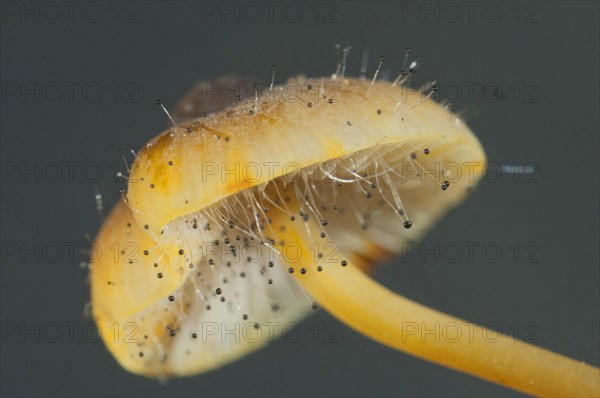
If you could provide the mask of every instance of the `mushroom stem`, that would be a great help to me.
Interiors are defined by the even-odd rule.
[[[475,325],[419,304],[390,291],[373,280],[356,266],[349,264],[345,266],[329,265],[320,272],[312,270],[304,275],[297,275],[298,281],[320,305],[337,318],[361,333],[385,345],[435,363],[526,393],[539,396],[599,396],[600,369],[586,364],[498,333]]]

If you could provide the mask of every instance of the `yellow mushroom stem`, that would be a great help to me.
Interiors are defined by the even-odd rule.
[[[363,334],[385,345],[421,358],[531,395],[561,397],[597,397],[600,393],[600,369],[505,335],[498,335],[497,331],[483,328],[412,301],[385,288],[361,271],[353,262],[349,261],[345,267],[335,264],[325,266],[322,272],[316,272],[316,266],[308,266],[305,274],[295,273],[298,281],[318,303],[336,318]],[[297,230],[287,237],[298,243],[305,241],[301,231]],[[440,330],[450,325],[460,332],[441,336]],[[308,248],[304,246],[303,251],[308,252]]]

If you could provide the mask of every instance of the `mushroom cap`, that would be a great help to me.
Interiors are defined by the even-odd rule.
[[[439,217],[462,201],[479,179],[487,159],[480,143],[463,121],[436,102],[425,99],[422,93],[386,82],[371,83],[360,79],[309,79],[299,77],[260,95],[257,101],[245,100],[216,113],[176,125],[151,140],[137,155],[129,179],[127,201],[116,206],[95,240],[103,253],[91,267],[92,311],[109,349],[123,367],[132,372],[152,377],[184,376],[217,368],[266,344],[281,334],[284,326],[305,316],[312,303],[294,277],[307,269],[285,257],[285,237],[305,226],[304,217],[317,217],[319,222],[311,221],[315,241],[320,235],[336,246],[335,261],[349,261],[365,269],[385,257],[402,251],[406,243],[416,241]],[[252,261],[228,257],[236,240],[240,242],[237,254],[253,246],[258,254]],[[222,332],[233,328],[242,338],[223,338]],[[281,326],[274,334],[264,330],[264,325],[274,322]],[[249,326],[258,323],[263,332],[258,339]],[[116,324],[120,332],[117,339],[112,331]],[[205,328],[216,325],[218,333]]]

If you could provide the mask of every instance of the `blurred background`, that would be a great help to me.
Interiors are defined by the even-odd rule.
[[[599,81],[599,3],[592,1],[511,2],[363,1],[236,2],[186,1],[69,2],[7,1],[1,2],[1,250],[1,396],[143,396],[148,397],[261,396],[520,396],[513,391],[395,352],[352,331],[321,310],[301,323],[302,337],[296,341],[281,340],[221,370],[190,378],[170,381],[166,386],[125,372],[110,355],[83,313],[90,294],[80,251],[101,226],[94,194],[103,193],[105,213],[119,196],[116,172],[123,168],[118,149],[137,149],[167,125],[166,117],[153,101],[161,97],[168,109],[195,82],[237,73],[271,81],[271,65],[277,65],[277,81],[299,74],[314,76],[333,74],[336,64],[334,45],[352,46],[346,74],[358,76],[365,48],[370,53],[367,74],[371,78],[380,56],[386,56],[385,74],[394,77],[401,68],[406,46],[421,63],[416,81],[438,80],[441,96],[450,100],[481,140],[493,165],[474,194],[427,235],[422,247],[381,267],[375,277],[388,287],[422,303],[598,366],[600,362],[599,335]],[[332,339],[323,338],[324,330],[333,331]]]

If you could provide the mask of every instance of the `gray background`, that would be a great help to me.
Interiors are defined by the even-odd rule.
[[[507,174],[497,182],[484,182],[465,204],[450,214],[426,238],[430,244],[498,243],[504,251],[499,262],[486,261],[479,250],[471,263],[465,254],[457,262],[425,261],[414,255],[381,269],[376,276],[383,284],[423,303],[475,322],[498,324],[506,332],[517,322],[522,337],[536,338],[537,344],[599,366],[598,182],[598,72],[598,2],[535,2],[520,5],[516,23],[513,2],[497,2],[490,6],[502,10],[500,21],[494,23],[481,14],[487,3],[478,2],[471,22],[463,3],[461,20],[453,23],[454,14],[441,9],[439,24],[432,15],[423,20],[406,12],[410,2],[374,1],[337,2],[336,22],[326,24],[325,4],[320,5],[319,23],[314,23],[309,3],[301,3],[303,15],[298,23],[287,22],[278,11],[270,24],[265,13],[261,21],[221,21],[213,16],[202,22],[202,2],[137,1],[130,7],[119,5],[121,23],[128,11],[134,11],[135,22],[115,24],[113,2],[97,2],[104,14],[96,24],[85,20],[79,7],[71,24],[66,15],[58,22],[4,13],[1,34],[1,78],[5,95],[8,87],[92,82],[104,90],[97,103],[87,100],[77,88],[72,102],[64,92],[60,99],[7,96],[1,103],[1,152],[3,167],[12,162],[29,166],[78,161],[72,182],[64,172],[57,182],[20,175],[3,178],[1,197],[1,238],[5,257],[0,268],[2,297],[1,393],[10,396],[517,396],[512,391],[421,361],[379,345],[341,325],[335,343],[312,342],[311,327],[336,321],[320,311],[301,324],[306,337],[295,343],[280,341],[217,372],[169,382],[167,386],[124,372],[99,342],[87,342],[80,333],[86,322],[82,309],[89,296],[85,270],[64,251],[55,262],[50,252],[37,258],[6,255],[7,243],[30,247],[85,241],[84,234],[94,235],[100,224],[94,205],[94,184],[80,175],[83,165],[93,162],[103,166],[105,202],[119,190],[110,173],[120,148],[138,148],[166,125],[165,116],[152,102],[160,96],[168,107],[194,82],[227,73],[242,73],[270,80],[270,65],[278,64],[278,80],[300,73],[316,75],[332,74],[335,66],[334,44],[352,45],[349,74],[358,74],[362,48],[370,48],[369,77],[379,56],[386,55],[392,73],[399,71],[405,46],[423,61],[418,77],[466,87],[467,82],[499,84],[505,96],[497,102],[484,98],[479,88],[473,101],[463,92],[455,109],[464,111],[466,120],[481,139],[491,161],[500,164],[536,163],[540,169],[532,183],[516,182]],[[30,329],[54,323],[63,325],[61,338],[55,343],[50,335],[6,333],[11,324]],[[522,251],[516,262],[509,247],[516,242],[522,250],[529,241],[539,249],[529,264]],[[131,83],[140,89],[131,97],[133,104],[112,96],[114,83],[126,91]],[[75,322],[72,342],[64,322]],[[429,2],[427,7],[441,7],[441,3]]]

